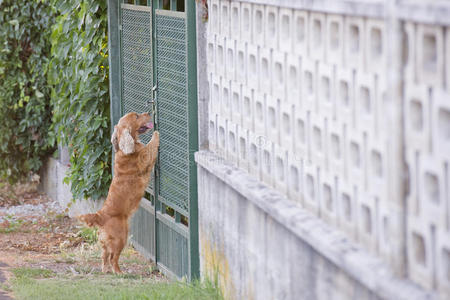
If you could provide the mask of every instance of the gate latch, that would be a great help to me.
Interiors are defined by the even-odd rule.
[[[156,100],[157,90],[157,83],[152,89],[152,100],[150,100],[147,104],[148,106],[151,102],[152,106],[152,117],[154,124],[155,129],[156,127],[156,116],[157,114],[156,110],[157,106],[155,105],[157,98]]]
[[[157,85],[155,85],[154,87],[153,85],[152,92],[152,99],[147,101],[147,105],[151,104],[150,103],[154,105],[154,104],[156,101]]]

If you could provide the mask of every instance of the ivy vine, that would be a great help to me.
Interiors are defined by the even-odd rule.
[[[71,184],[71,191],[75,199],[91,198],[95,200],[107,194],[111,176],[110,112],[109,99],[107,44],[107,2],[102,0],[51,0],[54,6],[58,16],[52,29],[51,40],[51,50],[52,58],[49,65],[48,77],[53,87],[51,94],[51,102],[53,106],[53,129],[57,135],[58,143],[68,146],[70,157],[70,168],[65,181]]]
[[[27,175],[31,172],[36,172],[42,165],[43,159],[52,152],[55,138],[50,129],[51,125],[51,117],[50,90],[46,75],[48,68],[50,49],[49,37],[51,33],[50,28],[55,18],[49,1],[38,0],[22,1],[0,0],[0,142],[0,177],[6,179],[13,184]]]

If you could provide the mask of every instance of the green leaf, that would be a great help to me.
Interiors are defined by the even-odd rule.
[[[15,20],[10,20],[9,23],[10,24],[14,26],[14,30],[17,31],[19,30],[19,24],[18,20],[14,19]]]
[[[44,94],[42,93],[38,90],[36,90],[35,93],[37,98],[41,98],[44,97]]]

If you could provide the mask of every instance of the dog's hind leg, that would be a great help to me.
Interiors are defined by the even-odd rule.
[[[126,242],[126,236],[123,240],[123,238],[117,238],[112,242],[110,246],[112,246],[110,250],[111,254],[111,258],[110,260],[114,273],[123,273],[120,269],[118,261],[122,251],[125,246]]]
[[[110,252],[108,258],[108,264],[112,271],[112,265],[113,267],[112,263],[113,253]]]
[[[111,253],[109,253],[106,246],[103,246],[102,255],[102,271],[103,273],[107,273],[111,271],[111,264],[110,260],[111,256]]]
[[[114,273],[118,274],[122,274],[122,272],[120,268],[118,263],[120,255],[120,251],[119,253],[113,253],[112,256],[111,261],[112,267],[114,271]]]

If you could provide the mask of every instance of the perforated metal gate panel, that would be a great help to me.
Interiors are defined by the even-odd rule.
[[[152,12],[150,7],[122,4],[122,100],[123,114],[134,111],[139,113],[148,112],[151,114],[152,107],[150,103],[152,99],[153,75],[152,50]],[[143,143],[148,143],[151,137],[151,131],[140,137]]]
[[[150,202],[146,200],[142,200],[139,208],[136,212],[130,224],[130,232],[131,238],[133,242],[134,247],[142,253],[145,257],[150,259],[155,260],[155,238],[154,231],[150,229],[152,229],[155,223],[155,219],[154,210]]]
[[[152,36],[152,11],[151,7],[123,4],[121,6],[121,18],[122,22],[121,41],[122,99],[122,115],[131,112],[148,112],[153,115],[151,102],[153,99],[153,59]],[[147,258],[155,260],[155,238],[154,230],[155,216],[154,209],[149,200],[142,200],[139,210],[136,213],[130,223],[130,235],[134,246]],[[140,136],[141,141],[145,144],[149,142],[153,132],[150,131],[145,134]],[[152,188],[154,179],[153,173],[149,185],[149,190]]]
[[[186,26],[185,14],[166,10],[156,10],[156,29],[157,67],[158,97],[157,101],[158,109],[158,117],[160,136],[160,177],[159,194],[165,203],[182,214],[188,215],[189,207],[189,143],[187,76]]]

